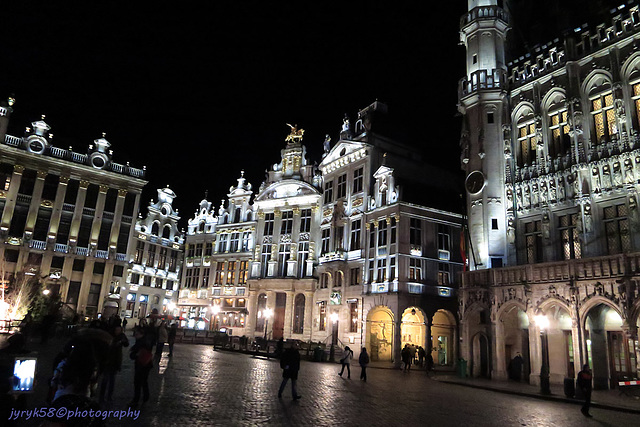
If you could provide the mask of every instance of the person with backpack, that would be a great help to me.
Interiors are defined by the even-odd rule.
[[[300,399],[301,397],[297,392],[297,387],[296,387],[300,365],[300,355],[297,347],[297,343],[294,343],[284,351],[280,360],[280,365],[283,370],[283,379],[280,386],[278,394],[278,398],[281,398],[286,385],[289,379],[291,380],[292,388],[292,396],[294,400]]]
[[[366,369],[369,362],[370,361],[369,356],[365,347],[362,347],[361,352],[359,358],[359,363],[361,367],[361,372],[360,379],[366,382],[367,378],[366,373]]]
[[[134,396],[129,406],[133,408],[137,407],[140,397],[141,391],[143,395],[143,404],[149,400],[149,394],[148,377],[153,365],[153,355],[152,350],[153,346],[149,335],[145,333],[145,330],[137,326],[134,330],[134,337],[137,339],[130,351],[130,358],[135,361],[134,366]]]
[[[342,359],[340,359],[341,365],[342,363],[342,368],[339,374],[341,377],[343,374],[346,366],[348,373],[348,379],[350,379],[350,365],[351,361],[353,358],[353,351],[349,348],[351,347],[346,346],[344,350],[346,352],[345,353]]]

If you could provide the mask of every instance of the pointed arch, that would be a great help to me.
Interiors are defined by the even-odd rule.
[[[587,75],[582,84],[581,89],[582,93],[588,97],[598,92],[606,89],[611,87],[612,77],[608,71],[600,69],[595,69]]]

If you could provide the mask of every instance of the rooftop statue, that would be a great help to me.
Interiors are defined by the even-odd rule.
[[[290,134],[286,137],[285,142],[290,142],[294,143],[297,142],[301,142],[304,133],[304,129],[299,129],[298,130],[297,125],[292,125],[287,123],[287,124],[291,129],[291,130]]]

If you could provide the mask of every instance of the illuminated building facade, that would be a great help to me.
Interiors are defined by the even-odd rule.
[[[346,118],[338,141],[332,148],[328,147],[319,166],[323,179],[322,217],[319,244],[318,289],[315,293],[317,328],[313,335],[328,344],[349,345],[358,353],[361,346],[367,347],[372,360],[400,363],[400,353],[405,344],[431,349],[436,364],[451,365],[456,358],[457,324],[455,316],[457,306],[455,278],[461,270],[460,240],[462,225],[462,215],[425,206],[441,197],[446,175],[424,163],[415,151],[379,134],[376,125],[385,120],[387,106],[377,101],[358,113],[358,119],[353,130]]]
[[[640,310],[638,263],[640,244],[638,201],[640,177],[640,56],[636,48],[640,22],[637,2],[615,9],[606,22],[594,28],[578,27],[563,40],[541,45],[519,59],[508,63],[504,53],[510,18],[496,0],[469,0],[469,12],[462,17],[460,33],[467,55],[467,74],[459,84],[459,108],[465,119],[461,136],[462,166],[466,173],[470,271],[464,274],[460,293],[461,351],[472,375],[506,379],[510,360],[519,352],[525,360],[524,373],[530,383],[557,382],[574,377],[584,363],[592,365],[595,388],[614,387],[623,377],[636,377],[639,369],[638,326]]]
[[[92,318],[110,306],[108,296],[116,291],[126,279],[128,252],[142,188],[146,183],[144,170],[116,163],[112,159],[111,145],[104,137],[96,139],[85,154],[53,145],[53,135],[44,119],[33,122],[21,138],[6,134],[12,105],[4,104],[0,109],[0,173],[2,177],[2,188],[0,192],[0,250],[5,281],[10,281],[19,273],[41,276],[49,291],[60,292],[63,304]]]
[[[157,190],[158,201],[149,203],[147,217],[139,218],[136,222],[126,283],[118,294],[114,294],[110,299],[118,300],[120,307],[124,309],[123,315],[135,320],[144,318],[155,309],[160,313],[174,314],[183,255],[184,236],[179,233],[177,223],[180,218],[173,206],[173,201],[177,195],[168,187]]]
[[[247,321],[248,289],[249,266],[253,253],[256,221],[251,199],[253,193],[251,184],[246,181],[242,173],[235,186],[231,186],[226,203],[223,199],[216,215],[215,208],[205,198],[201,201],[198,209],[189,221],[186,239],[186,256],[178,310],[185,326],[198,329],[225,330],[236,336],[249,335],[245,329]]]

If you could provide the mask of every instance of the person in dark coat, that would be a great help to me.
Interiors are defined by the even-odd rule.
[[[585,402],[581,409],[582,414],[587,417],[593,417],[589,412],[591,400],[592,384],[593,375],[588,364],[584,364],[582,371],[578,372],[577,383],[578,387],[582,390],[585,398]]]
[[[134,361],[134,397],[129,406],[135,408],[139,402],[141,391],[143,394],[143,403],[147,402],[150,396],[148,382],[148,377],[153,365],[153,355],[152,351],[153,345],[150,337],[143,328],[137,327],[133,330],[136,341],[130,351],[130,357]]]
[[[510,362],[508,368],[509,375],[510,379],[517,381],[521,380],[522,373],[522,369],[524,364],[524,360],[519,352]]]
[[[370,361],[369,356],[365,347],[363,347],[360,354],[359,359],[359,363],[361,367],[361,372],[360,379],[366,382],[367,378],[366,373],[366,369],[369,362]]]
[[[300,399],[301,397],[297,392],[296,384],[298,377],[298,373],[300,366],[300,355],[297,347],[297,343],[294,343],[284,351],[280,360],[280,365],[283,370],[283,379],[279,388],[278,397],[281,398],[286,385],[289,379],[291,380],[292,388],[292,396],[294,400]]]
[[[423,367],[424,361],[424,360],[426,353],[423,347],[419,345],[418,350],[418,358],[419,362],[418,362],[420,367]]]
[[[99,401],[102,403],[105,399],[105,392],[109,401],[113,400],[112,399],[116,376],[118,372],[120,372],[122,365],[122,349],[129,346],[129,341],[125,334],[120,326],[115,326],[112,333],[113,337],[112,341],[109,347],[102,378]]]
[[[408,344],[405,344],[405,345],[401,352],[401,358],[404,365],[403,370],[404,371],[410,371],[411,363],[411,352]]]

